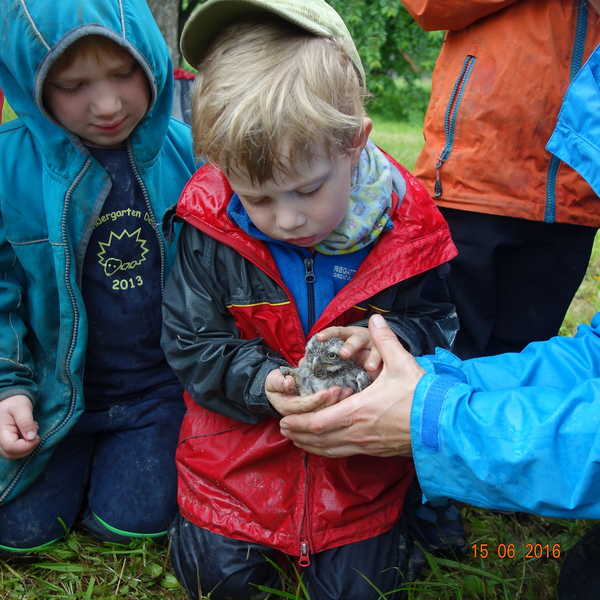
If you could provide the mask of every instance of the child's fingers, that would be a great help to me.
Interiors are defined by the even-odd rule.
[[[296,392],[296,386],[294,378],[290,375],[284,375],[279,369],[275,369],[268,374],[266,379],[265,386],[266,391],[272,393],[291,394]]]
[[[32,441],[37,437],[38,429],[38,424],[33,418],[32,412],[30,407],[24,406],[26,407],[19,407],[14,409],[12,414],[18,431],[23,438],[28,441]]]
[[[31,453],[39,443],[40,439],[36,436],[32,441],[14,437],[9,440],[0,440],[0,454],[6,458],[13,460],[23,458]]]
[[[296,383],[294,379],[291,375],[286,375],[282,378],[284,379],[283,387],[282,391],[286,394],[295,394],[297,390],[296,389]]]
[[[12,460],[18,459],[28,455],[39,443],[40,439],[37,435],[37,430],[31,439],[26,439],[22,436],[14,423],[3,423],[0,427],[0,455]]]

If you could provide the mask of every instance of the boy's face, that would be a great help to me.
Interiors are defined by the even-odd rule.
[[[89,52],[77,55],[69,66],[50,73],[44,84],[44,97],[47,109],[59,123],[71,132],[81,137],[86,144],[97,147],[112,148],[119,147],[129,136],[148,110],[150,98],[147,80],[138,62],[125,50],[119,50],[108,53],[99,52],[98,56]]]
[[[236,175],[228,177],[231,187],[238,195],[253,224],[269,237],[303,247],[311,247],[326,239],[342,220],[347,212],[349,201],[352,173],[364,144],[354,148],[347,154],[340,154],[330,157],[322,151],[316,154],[313,160],[296,166],[297,176],[280,176],[261,184],[255,184],[247,177]]]

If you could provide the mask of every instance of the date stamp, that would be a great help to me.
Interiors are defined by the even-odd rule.
[[[496,557],[500,559],[559,559],[561,556],[561,548],[559,544],[524,543],[526,544],[502,543],[491,544],[485,543],[471,544],[471,558],[487,559],[491,557]]]

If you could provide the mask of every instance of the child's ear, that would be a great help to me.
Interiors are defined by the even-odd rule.
[[[363,124],[361,130],[357,134],[350,152],[353,166],[357,164],[361,153],[368,141],[372,128],[372,120],[368,117],[363,117]]]

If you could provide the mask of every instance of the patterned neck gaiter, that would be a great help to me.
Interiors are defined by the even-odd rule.
[[[317,252],[328,255],[352,253],[365,247],[374,242],[391,224],[389,213],[391,206],[391,195],[394,190],[402,200],[405,192],[405,182],[399,173],[395,174],[392,166],[386,157],[370,140],[362,151],[353,177],[348,210],[343,220],[329,236],[314,247]]]

